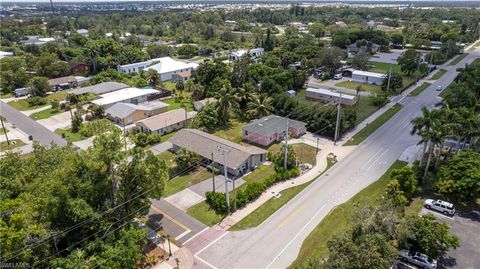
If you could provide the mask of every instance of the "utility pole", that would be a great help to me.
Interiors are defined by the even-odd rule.
[[[316,155],[318,154],[319,148],[318,150],[319,141],[319,137],[317,136],[316,150]]]
[[[217,149],[218,152],[223,155],[224,159],[224,168],[225,186],[226,197],[227,209],[227,214],[230,214],[230,205],[228,188],[228,184],[227,165],[227,155],[229,151],[228,149],[218,146]]]
[[[338,138],[339,129],[340,119],[341,103],[342,95],[341,91],[337,91],[339,92],[339,99],[337,107],[337,113],[336,124],[334,138],[334,145],[336,146]]]
[[[418,60],[417,68],[416,77],[416,84],[418,84],[419,70],[419,68],[421,60],[421,56],[419,53]]]
[[[213,188],[213,192],[217,191],[216,190],[215,185],[215,177],[214,168],[213,164],[214,165],[213,153],[212,151],[211,158],[211,164],[212,176]]]
[[[392,68],[390,64],[389,69],[389,71],[387,85],[387,94],[389,91],[390,84],[391,78],[391,72]]]
[[[286,121],[286,126],[285,143],[285,149],[284,162],[284,166],[285,170],[287,170],[287,166],[288,150],[288,138],[289,124],[289,120],[287,116]]]
[[[7,130],[5,128],[3,118],[1,115],[0,118],[1,123],[5,136],[6,140],[8,145],[10,145],[10,142],[7,134]]]

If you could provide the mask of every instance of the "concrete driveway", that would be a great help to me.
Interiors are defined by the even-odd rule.
[[[205,197],[205,192],[210,191],[212,191],[213,187],[213,183],[211,178],[201,182],[190,187],[188,188],[192,191],[204,197]],[[225,193],[225,180],[224,176],[220,175],[216,175],[215,178],[215,187],[217,192],[220,192]],[[246,182],[242,178],[238,178],[236,179],[235,180],[235,188],[237,188]],[[227,186],[229,191],[229,192],[233,190],[233,186],[232,182],[228,182]]]
[[[171,149],[173,146],[171,142],[167,141],[166,142],[160,143],[151,147],[150,150],[156,155]]]
[[[71,114],[69,113],[73,113],[76,111],[74,110],[71,112],[67,111],[56,115],[54,115],[46,119],[43,119],[36,121],[51,131],[54,131],[59,128],[63,129],[71,126]]]
[[[379,62],[391,64],[397,64],[397,61],[398,57],[406,50],[401,50],[391,49],[389,53],[385,53],[381,52],[382,53],[377,53],[370,58],[369,60],[375,62]]]
[[[453,217],[446,216],[440,213],[423,208],[419,214],[424,215],[430,213],[439,221],[446,223],[451,227],[452,233],[460,238],[460,247],[456,249],[451,250],[439,259],[440,268],[476,269],[480,267],[480,212],[476,211],[470,212],[459,212]]]

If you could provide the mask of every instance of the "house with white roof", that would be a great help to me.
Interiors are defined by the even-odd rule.
[[[265,53],[263,48],[255,48],[253,49],[248,50],[246,49],[241,49],[230,53],[229,56],[229,60],[232,61],[236,61],[238,60],[247,53],[254,59],[259,56]]]
[[[0,59],[7,57],[11,57],[13,56],[13,52],[10,52],[0,51]]]
[[[88,30],[86,29],[78,29],[76,32],[81,35],[85,37],[88,37]]]
[[[305,93],[305,97],[307,100],[318,101],[328,103],[338,103],[339,99],[342,105],[348,105],[346,106],[354,105],[358,101],[358,97],[353,95],[343,94],[343,92],[340,96],[340,94],[341,93],[332,91],[325,89],[311,88],[307,88]]]
[[[55,41],[55,38],[51,37],[41,38],[38,36],[27,36],[27,40],[23,40],[19,41],[20,44],[31,45],[43,45],[49,42],[51,42]]]
[[[166,112],[168,109],[168,104],[158,101],[152,101],[139,104],[125,103],[117,103],[108,108],[105,112],[112,121],[121,125],[124,126],[135,122],[141,120]]]
[[[139,104],[147,101],[151,99],[160,92],[157,90],[151,89],[129,88],[125,88],[119,90],[100,95],[100,98],[92,101],[93,104],[100,105],[107,109],[117,103],[126,103]]]
[[[159,74],[162,81],[167,81],[171,80],[175,77],[181,77],[185,81],[191,78],[191,71],[197,68],[199,64],[193,63],[188,63],[180,61],[175,60],[170,57],[163,57],[161,58],[157,58],[142,62],[129,64],[125,65],[120,65],[116,68],[119,72],[126,73],[137,72],[143,70],[148,71],[146,70],[152,69],[156,70]]]
[[[352,81],[354,82],[372,84],[376,85],[380,85],[382,84],[385,77],[385,74],[378,73],[365,71],[356,70],[352,72]]]

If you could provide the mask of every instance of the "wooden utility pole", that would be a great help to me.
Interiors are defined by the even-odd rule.
[[[213,192],[217,191],[216,190],[215,183],[215,179],[214,164],[213,153],[212,151],[211,158],[211,164],[212,178],[213,188]]]
[[[10,143],[7,133],[7,129],[5,129],[3,118],[1,115],[0,118],[1,123],[5,136],[6,140],[8,145],[10,145]]]
[[[336,124],[334,138],[334,144],[336,147],[337,139],[338,141],[339,129],[340,120],[341,104],[342,95],[341,91],[337,91],[339,92],[339,99],[337,107],[337,111]]]
[[[223,155],[224,159],[224,168],[225,186],[226,197],[227,209],[227,214],[230,214],[230,205],[228,187],[228,181],[227,162],[227,155],[229,151],[227,148],[224,148],[220,146],[218,146],[217,149],[218,152]]]

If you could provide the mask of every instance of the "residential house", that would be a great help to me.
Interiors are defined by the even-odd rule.
[[[374,54],[379,52],[381,48],[381,46],[375,43],[370,42],[366,40],[359,40],[347,46],[347,53],[348,57],[352,57],[356,54],[360,52],[367,52],[371,54]]]
[[[305,97],[307,100],[318,101],[328,103],[338,103],[339,99],[342,105],[350,106],[356,104],[358,100],[358,97],[356,96],[341,93],[332,91],[326,89],[308,88],[307,88],[305,93]]]
[[[160,76],[161,81],[168,81],[173,80],[174,75],[178,74],[177,78],[181,77],[183,81],[191,79],[191,71],[197,68],[199,64],[193,63],[188,63],[180,61],[175,60],[170,57],[163,57],[142,62],[124,65],[119,65],[117,68],[119,72],[127,73],[136,72],[143,70],[148,71],[146,70],[152,69],[157,71]]]
[[[193,152],[218,167],[223,167],[224,163],[224,159],[223,152],[225,152],[227,159],[226,165],[228,173],[235,176],[239,176],[252,170],[261,165],[266,159],[267,151],[263,149],[253,146],[244,146],[195,129],[182,129],[175,134],[169,141],[173,144],[173,150],[176,151],[183,148]]]
[[[248,50],[245,49],[241,49],[230,53],[229,56],[229,60],[232,61],[236,61],[240,59],[243,56],[247,54],[251,56],[254,60],[259,56],[264,54],[264,49],[262,48],[256,48]]]
[[[80,73],[89,72],[90,70],[90,66],[88,64],[75,62],[71,62],[69,65],[70,71],[72,73]]]
[[[13,52],[10,52],[0,51],[0,59],[7,57],[11,57],[13,56]]]
[[[79,29],[75,32],[77,32],[77,34],[79,34],[85,37],[88,37],[88,32],[90,32],[86,29]]]
[[[208,104],[214,103],[218,102],[216,101],[218,100],[212,97],[211,98],[207,98],[194,102],[193,107],[194,105],[194,110],[198,112],[199,111],[200,111],[202,107]]]
[[[162,135],[181,129],[186,127],[190,121],[195,115],[195,113],[188,112],[184,109],[180,108],[156,115],[136,122],[136,126],[143,132],[150,134],[156,133]]]
[[[51,42],[55,41],[55,38],[49,37],[45,38],[41,38],[38,36],[27,36],[27,40],[23,40],[19,41],[20,44],[29,45],[43,45],[49,42]]]
[[[182,72],[174,73],[172,76],[172,81],[175,82],[181,81],[185,82],[191,79],[192,79],[192,74],[191,70],[186,70]]]
[[[285,137],[286,131],[288,125],[288,133],[294,137],[298,137],[306,132],[306,123],[299,121],[285,118],[280,116],[274,115],[270,115],[260,119],[254,120],[248,124],[242,127],[243,133],[243,140],[262,145],[267,146],[275,142],[282,141]]]
[[[117,103],[108,108],[105,112],[112,121],[123,126],[134,123],[134,122],[157,115],[162,113],[167,112],[169,105],[165,103],[158,101],[152,101],[139,104],[125,103]]]
[[[365,83],[377,85],[381,85],[382,84],[385,77],[385,74],[378,73],[365,71],[356,70],[352,72],[352,81],[360,83]]]
[[[49,85],[52,87],[52,91],[55,91],[69,89],[74,88],[78,86],[78,82],[76,78],[73,76],[65,76],[67,77],[62,77],[51,79],[48,80]]]
[[[96,95],[106,94],[107,93],[112,92],[126,88],[130,87],[129,86],[125,84],[116,82],[103,82],[98,84],[81,88],[74,89],[71,93],[75,94],[76,95],[82,95],[88,93],[92,93]]]
[[[126,88],[119,90],[100,95],[100,99],[98,99],[91,101],[94,104],[103,106],[106,109],[112,106],[117,103],[127,103],[138,104],[155,99],[158,95],[160,91],[156,90],[147,88],[148,89],[132,88]]]

